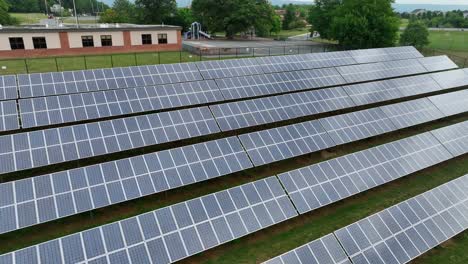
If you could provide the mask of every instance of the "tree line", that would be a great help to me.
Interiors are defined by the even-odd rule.
[[[456,10],[453,11],[444,12],[438,11],[427,11],[422,13],[416,14],[411,14],[406,12],[398,14],[400,17],[408,19],[411,21],[418,20],[425,24],[426,26],[436,28],[468,28],[468,16],[466,19],[463,13],[468,11]]]
[[[9,6],[9,12],[26,13],[50,13],[50,7],[59,2],[55,0],[38,0],[6,0],[6,2]],[[104,11],[110,7],[104,3],[100,1],[94,0],[75,0],[76,9],[78,14],[82,14],[86,13],[89,14],[93,14]],[[62,6],[66,10],[73,9],[73,0],[61,0]],[[47,2],[48,11],[45,4]]]

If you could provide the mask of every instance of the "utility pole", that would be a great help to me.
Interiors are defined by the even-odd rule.
[[[75,19],[77,28],[79,28],[79,21],[78,19],[76,7],[75,0],[73,0],[73,4]]]
[[[48,18],[49,15],[48,10],[48,7],[47,0],[44,0],[46,14]]]

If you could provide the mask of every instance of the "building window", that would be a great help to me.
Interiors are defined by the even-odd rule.
[[[101,46],[112,46],[112,36],[110,35],[101,35]]]
[[[12,50],[21,49],[25,49],[24,45],[23,38],[19,37],[12,37],[14,38],[9,38],[10,44],[10,46]]]
[[[82,39],[82,46],[85,47],[94,47],[94,45],[93,36],[83,36],[81,37]]]
[[[33,42],[34,49],[47,49],[46,37],[34,37],[32,38]]]
[[[142,34],[142,44],[145,45],[151,45],[152,43],[152,35],[150,34]]]
[[[165,44],[169,43],[167,41],[167,34],[158,34],[158,44]]]

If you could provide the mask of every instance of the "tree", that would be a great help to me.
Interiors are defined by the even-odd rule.
[[[106,9],[101,15],[99,19],[99,23],[121,23],[120,18],[117,13],[114,9]]]
[[[323,39],[331,39],[330,26],[334,17],[334,12],[341,2],[341,0],[315,0],[315,5],[312,5],[309,11],[308,22],[312,25],[311,32],[318,31]]]
[[[136,0],[135,3],[137,9],[138,17],[138,22],[145,24],[162,24],[166,22],[170,18],[176,15],[177,9],[175,0]]]
[[[270,32],[270,35],[273,34],[277,35],[281,30],[281,20],[280,16],[276,15],[275,15],[273,19],[273,21]]]
[[[12,12],[20,12],[27,13],[40,12],[39,4],[38,0],[8,0],[7,3],[8,3],[10,7],[9,11]]]
[[[426,26],[420,21],[411,21],[403,33],[401,34],[400,39],[400,43],[401,45],[410,46],[414,46],[417,48],[421,48],[429,44],[429,39],[428,41],[429,33],[429,32]]]
[[[273,26],[275,14],[273,9],[268,0],[193,0],[192,5],[192,10],[194,17],[206,27],[211,32],[225,31],[228,38],[232,38],[237,33],[246,31],[255,28],[257,35],[265,35],[269,33]]]
[[[0,0],[0,25],[11,25],[18,24],[18,21],[10,16],[9,12],[8,14],[9,7],[8,3],[4,0]]]
[[[290,29],[294,22],[297,20],[296,15],[296,7],[292,4],[290,4],[286,6],[286,10],[283,21],[283,29],[287,30]]]
[[[135,14],[135,5],[128,0],[115,0],[113,5],[112,8],[116,13],[119,20],[115,22],[124,23],[129,23],[134,22]]]
[[[172,25],[176,25],[182,27],[183,31],[185,31],[189,30],[191,23],[195,22],[192,12],[193,11],[189,8],[178,8],[177,11],[176,15],[172,17],[168,20],[168,23]]]

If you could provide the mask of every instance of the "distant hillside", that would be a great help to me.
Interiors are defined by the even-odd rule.
[[[305,1],[284,0],[271,0],[271,3],[274,5],[282,6],[284,4],[291,4],[289,3],[296,4],[312,4],[313,2],[313,0]],[[192,0],[177,0],[177,3],[179,7],[184,7],[189,6]]]

